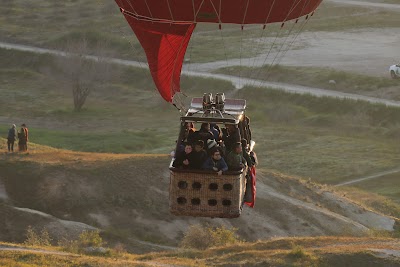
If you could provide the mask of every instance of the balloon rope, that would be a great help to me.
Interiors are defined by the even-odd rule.
[[[264,66],[278,39],[281,35],[283,31],[282,30],[288,18],[291,13],[297,6],[302,0],[294,0],[290,9],[281,25],[280,29],[277,34],[272,45],[271,46],[261,66]],[[280,51],[281,50],[283,46],[282,45],[276,54],[271,64],[269,64],[269,66],[267,70],[267,72],[270,70],[273,64],[276,59],[277,55],[279,55]],[[261,69],[260,67],[257,72],[256,70],[256,75],[250,77],[258,77],[260,73]],[[290,35],[290,34],[293,29],[293,25],[292,28],[289,30],[288,35]],[[255,79],[252,83],[252,87],[256,83]]]
[[[262,40],[264,36],[266,25],[269,19],[272,12],[274,6],[276,2],[276,0],[274,0],[270,8],[267,16],[264,23],[259,40],[258,42],[252,42],[255,43],[255,48],[254,46],[253,51],[255,51],[256,55],[253,59],[252,65],[251,62],[251,58],[249,58],[248,65],[252,67],[249,68],[254,68],[256,64],[258,58],[257,55],[258,52],[262,43],[263,43],[263,40]],[[267,56],[268,58],[268,55]]]
[[[249,3],[250,0],[247,0],[246,8],[244,14],[241,27],[241,32],[240,49],[240,68],[242,65],[242,58],[243,40],[243,33],[244,25],[247,14]],[[239,69],[239,88],[241,87],[241,83],[242,69]]]
[[[296,21],[292,26],[290,29],[290,30],[280,48],[278,52],[275,56],[272,62],[269,66],[266,72],[266,79],[267,81],[271,74],[271,72],[270,72],[274,65],[275,61],[276,62],[277,58],[279,63],[282,59],[282,56],[287,53],[287,52],[290,48],[290,44],[289,46],[286,46],[286,49],[282,49],[284,48],[287,41],[297,22],[297,19]],[[306,7],[310,0],[308,0],[308,2],[306,0],[302,8],[301,13],[303,12]],[[308,14],[307,17],[308,19]],[[295,36],[296,38],[296,35]]]
[[[167,0],[167,3],[169,10],[172,22],[173,20],[174,22],[174,19],[170,5],[169,0]]]
[[[154,19],[151,11],[148,5],[147,0],[145,0],[145,3],[150,14],[152,21]]]

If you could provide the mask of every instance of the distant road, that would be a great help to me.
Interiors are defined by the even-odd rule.
[[[199,72],[184,70],[183,69],[182,74],[187,76],[207,78],[229,81],[239,90],[244,86],[248,85],[257,87],[274,89],[289,92],[301,94],[308,94],[319,97],[330,97],[342,99],[350,99],[358,101],[364,101],[375,104],[383,104],[387,106],[400,107],[400,101],[396,101],[366,96],[355,94],[345,93],[337,91],[311,87],[275,82],[271,82],[228,75],[211,73],[206,71]],[[66,52],[55,50],[41,48],[23,45],[0,42],[0,48],[10,49],[44,54],[50,54],[60,56],[68,56]],[[107,61],[112,63],[148,69],[147,63],[135,61],[112,58],[106,58]],[[93,60],[99,60],[99,56],[83,55],[86,58]],[[332,0],[336,2],[340,0]]]
[[[334,2],[342,4],[355,5],[366,7],[372,7],[388,9],[400,11],[400,4],[396,4],[378,3],[366,1],[354,1],[344,0],[325,0],[328,2]]]
[[[400,168],[399,168],[391,170],[387,171],[386,171],[372,175],[371,175],[364,177],[356,179],[341,183],[334,185],[337,186],[341,186],[348,185],[361,182],[367,180],[378,178],[383,176],[400,172]]]

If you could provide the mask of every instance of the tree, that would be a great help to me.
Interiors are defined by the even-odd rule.
[[[67,44],[63,51],[64,51],[63,56],[58,57],[56,61],[57,68],[57,72],[67,88],[71,89],[73,98],[74,108],[75,111],[81,111],[81,110],[92,90],[108,80],[111,76],[111,64],[107,62],[107,58],[105,54],[105,44],[97,43],[94,48],[90,49],[87,40],[83,39],[82,41]],[[96,53],[96,57],[92,55]]]

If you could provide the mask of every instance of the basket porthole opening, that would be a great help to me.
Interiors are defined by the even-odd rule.
[[[225,200],[222,200],[222,205],[225,206],[231,206],[232,203],[231,200],[227,199],[223,199]]]
[[[217,204],[217,200],[215,199],[209,199],[208,201],[208,205],[211,206],[216,206]]]
[[[181,205],[183,205],[187,203],[187,202],[186,198],[182,197],[178,197],[177,199],[177,203]]]
[[[200,205],[201,202],[199,198],[194,198],[191,200],[191,204],[194,205]]]
[[[232,191],[233,187],[233,185],[231,184],[224,184],[223,187],[224,191]]]
[[[195,182],[192,184],[192,188],[195,190],[200,190],[202,186],[200,182]]]
[[[178,188],[182,189],[186,189],[188,186],[187,182],[185,181],[179,181],[178,184]]]
[[[218,190],[218,184],[216,183],[211,183],[210,185],[209,183],[209,188],[211,191],[215,191]]]

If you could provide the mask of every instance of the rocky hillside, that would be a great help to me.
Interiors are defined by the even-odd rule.
[[[334,192],[326,187],[279,173],[260,170],[257,177],[257,197],[255,209],[245,208],[241,217],[236,219],[217,219],[186,217],[176,217],[170,214],[168,208],[168,195],[169,173],[167,168],[170,158],[166,155],[132,155],[85,153],[60,150],[38,145],[32,145],[29,154],[1,154],[0,159],[0,217],[5,219],[0,221],[0,241],[23,242],[26,229],[30,225],[38,229],[46,228],[55,239],[68,235],[75,235],[85,229],[99,228],[110,242],[116,241],[124,243],[127,247],[138,252],[143,252],[177,246],[187,228],[192,224],[205,223],[237,227],[241,239],[253,241],[274,237],[311,236],[366,236],[375,231],[399,232],[398,218],[391,217],[357,204],[349,199]]]

